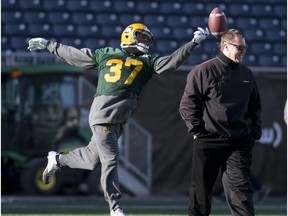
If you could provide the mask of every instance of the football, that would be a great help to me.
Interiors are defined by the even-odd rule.
[[[219,7],[215,7],[210,13],[209,15],[208,22],[209,29],[212,35],[218,39],[222,37],[221,36],[227,29],[227,19],[225,14]]]

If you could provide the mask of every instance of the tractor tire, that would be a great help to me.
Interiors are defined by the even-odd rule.
[[[47,159],[45,158],[34,158],[27,163],[23,169],[21,173],[20,181],[22,189],[25,194],[34,195],[53,195],[57,194],[60,189],[62,185],[61,179],[58,171],[51,180],[49,184],[44,184],[42,180],[42,174],[47,164]]]

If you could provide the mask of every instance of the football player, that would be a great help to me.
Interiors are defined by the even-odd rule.
[[[137,100],[141,91],[147,82],[151,79],[154,74],[159,74],[167,71],[176,70],[190,55],[193,51],[195,47],[209,35],[209,30],[198,27],[198,30],[194,32],[193,39],[175,51],[170,55],[161,57],[157,55],[150,54],[149,49],[153,43],[153,34],[144,24],[138,23],[133,23],[126,27],[122,33],[121,38],[121,48],[110,47],[106,47],[93,50],[86,48],[80,49],[47,40],[43,38],[34,38],[30,39],[28,48],[30,51],[47,49],[52,54],[58,57],[63,61],[74,66],[86,68],[97,68],[99,73],[97,90],[90,110],[89,119],[89,124],[93,134],[91,140],[87,146],[82,148],[78,148],[66,154],[62,154],[52,151],[47,154],[48,162],[43,174],[43,181],[47,184],[50,182],[51,178],[60,167],[64,166],[81,169],[93,170],[100,161],[101,163],[101,185],[103,189],[105,199],[109,204],[111,216],[121,216],[125,215],[119,203],[121,193],[119,188],[117,168],[119,155],[118,140],[125,124],[131,115],[132,110],[137,106]]]

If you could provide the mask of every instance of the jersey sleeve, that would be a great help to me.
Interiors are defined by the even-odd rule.
[[[171,55],[160,57],[157,62],[156,69],[156,73],[160,74],[161,73],[168,71],[174,70],[176,69],[184,63],[189,57],[192,53],[194,49],[195,45],[196,46],[194,42],[190,41],[173,52]]]
[[[61,44],[61,43],[54,42],[50,42],[47,46],[47,50],[52,54],[56,56],[63,61],[73,66],[75,66],[85,68],[91,68],[95,67],[95,63],[93,59],[93,52],[89,49],[88,48],[78,49],[74,47]]]

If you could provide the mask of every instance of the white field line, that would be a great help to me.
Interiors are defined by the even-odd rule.
[[[188,207],[185,205],[131,205],[127,206],[123,206],[124,208],[129,209],[156,209],[154,210],[163,209],[185,209]],[[49,208],[62,209],[106,209],[109,207],[107,206],[100,206],[96,204],[94,205],[74,205],[76,204],[70,205],[65,205],[61,204],[57,205],[58,204],[53,205],[49,204]],[[254,206],[257,211],[257,209],[264,210],[262,209],[273,210],[282,210],[287,208],[287,206],[285,205],[256,205]],[[224,205],[215,205],[211,207],[213,211],[213,209],[219,210],[228,209],[228,206]],[[27,205],[23,204],[18,204],[14,203],[14,204],[10,206],[13,208],[27,208]],[[42,206],[36,206],[36,205],[32,207],[35,208],[40,209],[44,207]],[[9,204],[5,207],[9,208]]]

